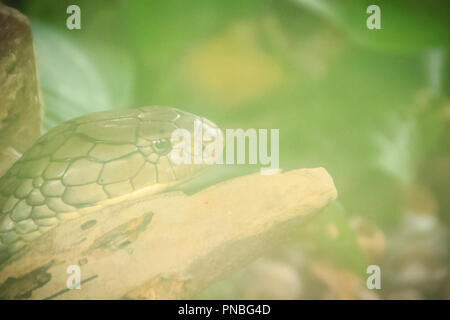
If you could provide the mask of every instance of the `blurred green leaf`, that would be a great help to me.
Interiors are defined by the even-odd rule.
[[[77,45],[50,27],[38,21],[32,21],[32,29],[34,38],[40,84],[43,94],[45,108],[44,129],[49,129],[66,120],[91,112],[123,107],[130,103],[132,99],[133,79],[132,65],[128,57],[116,50],[111,50],[104,48],[88,51],[85,46]]]
[[[421,51],[436,47],[449,48],[449,35],[450,25],[448,17],[449,2],[445,0],[424,1],[420,0],[399,0],[395,1],[383,0],[346,1],[326,0],[293,0],[294,2],[314,10],[340,26],[354,38],[359,43],[369,47],[392,52],[402,52]],[[378,5],[381,10],[381,30],[369,30],[366,26],[366,21],[369,16],[366,12],[369,5]]]

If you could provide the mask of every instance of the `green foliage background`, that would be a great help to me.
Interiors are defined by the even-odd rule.
[[[44,126],[46,130],[65,120],[90,112],[108,109],[149,105],[170,105],[205,116],[225,128],[280,128],[280,166],[285,170],[301,167],[325,167],[334,178],[344,212],[329,215],[329,220],[316,223],[328,223],[334,219],[345,236],[341,241],[327,243],[316,234],[309,237],[325,255],[347,262],[347,267],[360,273],[365,259],[359,249],[348,249],[356,246],[356,237],[348,227],[348,219],[353,216],[362,216],[386,231],[396,227],[404,210],[403,200],[408,188],[419,182],[420,167],[430,154],[438,153],[445,149],[445,123],[441,116],[443,102],[448,96],[448,63],[440,65],[436,72],[430,69],[427,58],[433,50],[447,54],[449,47],[448,1],[407,1],[257,0],[137,1],[104,0],[90,1],[43,0],[39,1],[5,1],[28,15],[32,22],[41,84],[46,108]],[[382,30],[367,30],[366,25],[366,7],[377,3],[382,9]],[[70,31],[66,29],[66,7],[71,4],[80,5],[82,15],[82,29]],[[221,179],[259,170],[254,166],[224,169],[214,179]],[[440,73],[440,85],[437,90],[430,85],[431,72]],[[425,108],[417,108],[423,95],[430,97]],[[444,221],[449,212],[441,212]]]

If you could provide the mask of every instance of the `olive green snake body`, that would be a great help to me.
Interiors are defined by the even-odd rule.
[[[0,180],[0,263],[24,248],[27,244],[58,225],[63,221],[77,216],[79,212],[86,208],[107,204],[108,200],[126,197],[134,192],[150,188],[150,193],[158,192],[195,176],[205,166],[189,164],[175,165],[169,160],[169,153],[171,149],[170,136],[174,129],[181,128],[194,132],[194,120],[198,119],[210,126],[217,128],[212,122],[189,113],[170,107],[144,107],[137,109],[125,109],[93,113],[65,122],[42,136],[37,141],[9,170]]]

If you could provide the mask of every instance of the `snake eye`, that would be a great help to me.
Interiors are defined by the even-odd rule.
[[[165,138],[161,138],[163,139],[160,139],[152,141],[152,147],[155,152],[161,155],[167,154],[171,149],[171,144],[169,140]]]

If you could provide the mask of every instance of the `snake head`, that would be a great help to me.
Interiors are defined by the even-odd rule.
[[[207,165],[215,163],[211,160],[220,156],[223,148],[223,133],[217,125],[209,120],[184,111],[169,107],[145,107],[138,109],[142,112],[137,116],[141,121],[138,132],[138,140],[137,145],[140,151],[145,155],[147,160],[155,165],[157,169],[158,179],[158,183],[173,183],[185,181],[191,178],[204,169]]]

